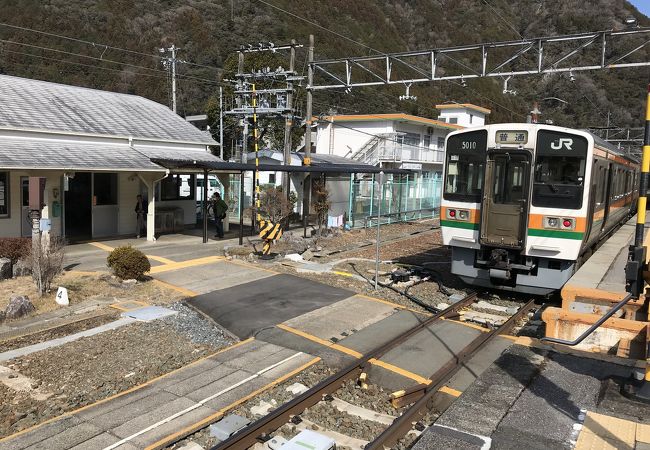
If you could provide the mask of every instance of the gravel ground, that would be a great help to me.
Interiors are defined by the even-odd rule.
[[[262,400],[278,406],[291,400],[294,396],[292,393],[286,391],[287,387],[295,383],[300,383],[308,387],[312,387],[327,377],[333,374],[335,371],[327,367],[324,363],[320,362],[310,367],[284,382],[246,402],[228,413],[236,414],[251,419],[257,418],[251,414],[250,408],[259,405]],[[174,449],[179,449],[190,442],[194,442],[207,449],[215,445],[218,441],[214,438],[210,436],[209,427],[202,429],[173,445],[167,448]]]
[[[118,393],[186,365],[232,342],[201,317],[185,312],[172,317],[147,323],[135,323],[60,346],[8,361],[6,365],[33,380],[32,388],[52,394],[47,401],[38,401],[9,389],[0,389],[0,404],[5,405],[18,405],[0,409],[0,436],[6,436],[70,410],[84,406]],[[176,305],[182,310],[187,307]]]
[[[217,348],[224,346],[224,343],[230,343],[231,339],[223,330],[213,322],[180,301],[164,306],[179,312],[176,315],[163,319],[163,322],[170,325],[181,335],[185,337],[195,344],[201,345],[205,345]]]
[[[32,345],[54,339],[66,336],[93,328],[115,320],[120,316],[120,311],[113,310],[108,313],[50,329],[6,340],[0,343],[0,352],[4,352]]]
[[[325,429],[335,431],[350,437],[371,441],[384,430],[387,426],[371,421],[365,420],[355,416],[339,411],[329,402],[323,401],[308,409],[300,416]]]
[[[378,386],[373,384],[369,384],[368,389],[364,390],[360,389],[355,381],[349,380],[335,394],[336,397],[353,404],[359,406],[381,413],[395,416],[399,414],[397,410],[390,404],[390,393]]]

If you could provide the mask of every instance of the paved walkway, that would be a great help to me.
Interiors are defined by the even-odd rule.
[[[0,440],[0,450],[44,449],[73,449],[77,450],[112,449],[128,450],[162,446],[171,437],[189,433],[216,420],[247,399],[281,382],[320,360],[310,355],[252,339],[234,345],[220,352],[118,395],[52,420],[4,439]]]

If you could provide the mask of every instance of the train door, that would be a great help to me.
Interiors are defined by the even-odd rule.
[[[523,248],[524,243],[528,206],[530,163],[530,155],[526,153],[493,152],[488,153],[483,201],[481,212],[481,243],[487,245],[495,245],[519,249]]]
[[[607,225],[608,218],[610,211],[611,201],[613,186],[612,187],[614,169],[611,162],[606,170],[607,172],[607,183],[606,185],[605,196],[604,215],[601,230],[601,232],[605,230]]]

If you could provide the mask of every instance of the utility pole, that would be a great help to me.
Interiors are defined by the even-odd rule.
[[[305,135],[305,148],[303,164],[306,166],[311,166],[311,144],[312,104],[312,94],[313,72],[313,68],[312,64],[314,56],[314,35],[309,35],[308,60],[308,79],[306,91],[306,107],[305,122],[306,126]],[[310,199],[311,191],[310,187],[311,181],[311,175],[307,174],[304,179],[303,184],[303,202],[302,209],[304,237],[307,238],[307,220],[309,212]]]
[[[287,82],[287,108],[288,112],[285,119],[285,125],[284,144],[283,155],[284,165],[291,165],[291,149],[292,145],[291,136],[291,130],[293,122],[293,82],[289,80]],[[293,73],[295,69],[296,42],[293,38],[291,42],[289,72]],[[283,177],[283,189],[285,194],[289,199],[290,189],[290,172],[284,172]]]
[[[220,157],[223,161],[224,154],[223,147],[223,89],[221,85],[219,88],[220,116]]]
[[[172,93],[172,110],[175,114],[177,112],[176,89],[176,65],[177,61],[176,56],[176,52],[181,49],[172,44],[169,48],[159,48],[160,53],[165,53],[169,52],[171,56],[167,56],[163,59],[163,63],[167,70],[171,71]]]

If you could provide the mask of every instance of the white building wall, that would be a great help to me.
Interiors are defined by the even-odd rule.
[[[141,183],[140,179],[136,174],[130,173],[118,173],[118,234],[123,235],[136,234],[136,215],[134,211],[137,199],[137,195],[142,193],[146,198],[146,189],[141,188]]]
[[[316,145],[316,153],[323,154],[328,154],[345,157],[349,157],[377,134],[389,133],[393,131],[393,121],[386,121],[368,122],[356,121],[337,124],[336,122],[332,123],[319,124]]]
[[[457,124],[466,127],[474,127],[483,126],[485,123],[485,114],[476,111],[460,107],[458,108],[444,108],[438,118],[438,120],[451,123],[450,118],[457,118]]]

